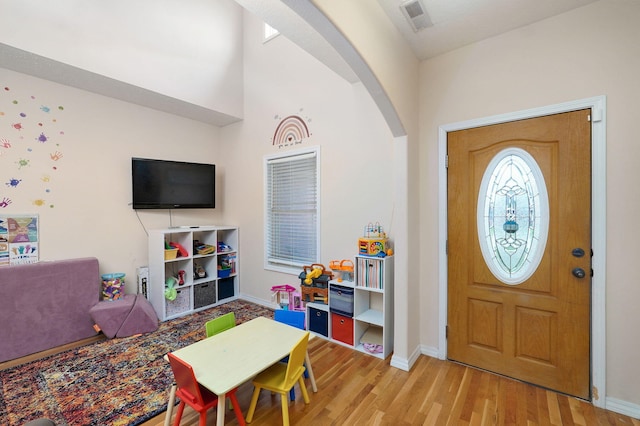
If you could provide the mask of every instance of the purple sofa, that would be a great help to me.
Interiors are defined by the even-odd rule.
[[[0,336],[0,362],[17,358],[97,335],[89,311],[99,301],[101,284],[97,258],[81,258],[68,260],[41,262],[33,264],[0,267]]]

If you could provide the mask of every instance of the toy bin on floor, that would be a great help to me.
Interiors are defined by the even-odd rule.
[[[122,298],[125,292],[125,279],[124,281],[125,273],[112,273],[110,274],[104,274],[101,276],[102,280],[102,296],[103,300],[117,300]]]

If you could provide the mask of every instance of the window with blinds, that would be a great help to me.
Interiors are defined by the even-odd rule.
[[[265,268],[289,272],[293,269],[298,270],[304,265],[318,263],[319,242],[319,150],[318,147],[301,151],[291,152],[277,156],[270,156],[265,159],[265,240],[266,244],[265,261]]]

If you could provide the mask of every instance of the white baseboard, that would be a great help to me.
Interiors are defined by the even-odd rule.
[[[394,353],[392,356],[390,363],[391,366],[400,369],[404,371],[409,371],[415,363],[421,354],[420,348],[416,347],[415,349],[409,357],[410,358],[402,358],[398,356]]]
[[[279,305],[270,301],[265,301],[265,300],[246,295],[247,294],[239,294],[238,299],[253,303],[272,309],[279,309],[280,307]]]
[[[640,405],[610,397],[605,397],[605,408],[611,411],[638,419],[640,419]]]
[[[439,352],[437,348],[429,346],[423,345],[422,344],[420,348],[421,354],[429,356],[433,358],[439,359]]]
[[[399,369],[405,371],[410,371],[410,365],[408,359],[404,358],[397,357],[394,352],[392,356],[390,363],[391,366]]]

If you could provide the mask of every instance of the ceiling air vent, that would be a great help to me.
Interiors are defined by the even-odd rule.
[[[429,17],[425,11],[424,8],[419,0],[410,0],[401,4],[400,8],[403,14],[410,24],[415,32],[433,25]]]

